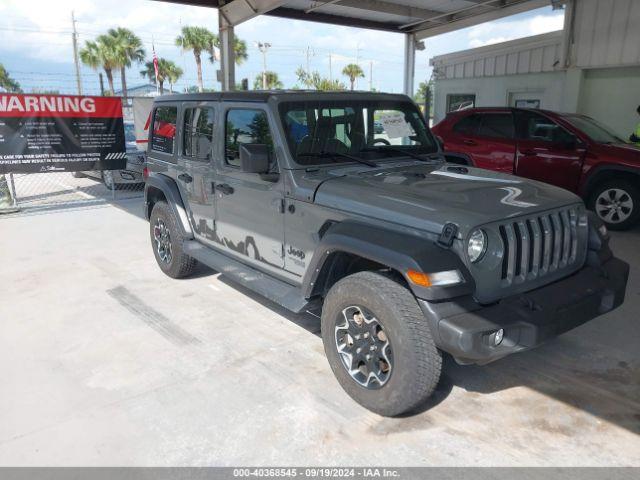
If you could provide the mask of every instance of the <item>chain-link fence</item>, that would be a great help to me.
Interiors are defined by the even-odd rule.
[[[66,172],[54,172],[27,174],[16,173],[12,174],[0,175],[0,215],[0,219],[9,215],[59,209],[70,207],[104,203],[135,198],[142,198],[144,186],[142,176],[136,172],[116,170],[116,171]]]

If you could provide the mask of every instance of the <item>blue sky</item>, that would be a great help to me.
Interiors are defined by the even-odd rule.
[[[196,83],[196,70],[192,52],[183,52],[173,44],[182,25],[200,25],[217,31],[217,11],[213,9],[178,5],[145,0],[57,0],[0,0],[0,60],[26,91],[36,88],[58,90],[62,93],[76,93],[71,42],[71,11],[75,12],[81,44],[112,27],[120,26],[132,29],[143,39],[150,59],[152,40],[158,55],[175,61],[186,73],[177,86],[178,90]],[[276,71],[287,87],[295,86],[295,68],[306,64],[307,46],[311,52],[310,67],[328,77],[330,55],[334,78],[338,77],[344,64],[358,61],[368,76],[360,81],[359,88],[369,88],[369,69],[373,71],[371,83],[375,89],[397,93],[402,87],[403,35],[266,17],[259,17],[237,27],[236,34],[248,42],[250,59],[237,69],[237,78],[250,78],[250,84],[261,71],[263,58],[254,43],[259,41],[272,43],[267,59],[268,69]],[[549,7],[432,38],[426,41],[426,50],[417,54],[416,82],[430,78],[429,58],[446,53],[560,29],[563,21],[563,12],[553,11]],[[99,94],[98,73],[83,65],[82,76],[85,94]],[[216,66],[206,61],[204,65],[205,86],[219,88],[219,84],[214,82]],[[128,86],[133,86],[146,82],[139,74],[140,66],[135,66],[128,71]],[[116,88],[120,87],[116,74]]]

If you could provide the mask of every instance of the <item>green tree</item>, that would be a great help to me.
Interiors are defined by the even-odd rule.
[[[163,58],[158,58],[158,70],[157,83],[160,95],[164,94],[164,82],[167,81],[170,83],[172,89],[174,83],[182,76],[183,72],[181,68],[171,61]],[[145,69],[140,72],[141,76],[149,78],[155,82],[156,79],[154,65],[154,61],[147,61],[145,64]]]
[[[134,34],[131,30],[119,27],[108,31],[107,35],[114,39],[116,51],[116,56],[120,69],[122,91],[123,97],[127,98],[126,68],[131,67],[132,63],[143,63],[146,54],[139,37]]]
[[[355,86],[356,78],[364,78],[364,73],[360,66],[352,63],[345,66],[342,71],[343,75],[348,77],[350,82],[350,88],[353,92]]]
[[[346,89],[345,85],[338,80],[331,80],[325,77],[322,77],[319,72],[315,71],[308,73],[303,67],[299,67],[295,72],[299,82],[305,87],[321,91],[340,91]]]
[[[190,50],[192,51],[196,62],[199,91],[201,92],[204,90],[202,74],[202,52],[212,52],[213,46],[217,40],[217,36],[207,29],[203,27],[193,26],[184,26],[180,35],[176,39],[176,45],[180,47],[185,51]]]
[[[114,93],[113,70],[121,67],[121,62],[118,57],[118,48],[116,38],[109,35],[100,35],[93,41],[86,41],[84,46],[79,53],[80,58],[83,63],[95,70],[102,68],[106,75],[108,82],[110,95]]]
[[[0,87],[4,88],[6,91],[18,93],[22,91],[18,82],[11,77],[5,67],[0,63]]]
[[[266,81],[266,88],[270,90],[273,89],[282,89],[284,86],[282,82],[281,82],[277,73],[273,71],[265,71]],[[263,90],[263,74],[258,74],[255,78],[253,86],[254,90]]]
[[[166,72],[167,76],[166,77],[169,83],[169,87],[170,93],[173,93],[173,88],[174,86],[183,74],[183,70],[173,62],[168,62],[168,65],[166,67]]]

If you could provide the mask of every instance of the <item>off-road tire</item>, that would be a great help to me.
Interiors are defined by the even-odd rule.
[[[589,194],[588,205],[589,209],[595,212],[598,216],[605,224],[609,230],[616,230],[620,231],[629,229],[636,225],[640,219],[640,188],[629,181],[623,180],[610,180],[599,185]],[[607,221],[599,215],[596,210],[596,203],[601,194],[609,190],[620,190],[626,192],[633,202],[633,210],[627,219],[621,222],[613,223]]]
[[[345,391],[357,402],[369,410],[384,416],[395,416],[412,411],[432,395],[439,381],[442,365],[442,357],[433,340],[429,326],[415,298],[408,289],[396,281],[379,272],[360,272],[344,278],[333,286],[326,297],[323,307],[321,319],[322,338],[326,355],[335,376]],[[386,333],[393,351],[393,365],[387,382],[379,389],[367,389],[353,379],[343,364],[335,340],[335,328],[342,311],[352,305],[360,306],[372,312]]]
[[[153,207],[150,219],[150,237],[153,253],[160,268],[167,276],[177,279],[191,275],[197,266],[197,260],[183,252],[183,244],[185,239],[178,227],[178,224],[174,214],[165,201],[158,201]],[[170,233],[171,253],[171,260],[168,264],[162,260],[159,255],[154,236],[154,229],[159,218],[163,221]]]

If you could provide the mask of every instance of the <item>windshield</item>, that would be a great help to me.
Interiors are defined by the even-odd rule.
[[[370,160],[383,159],[390,156],[402,156],[401,149],[409,154],[429,154],[437,151],[437,146],[420,113],[411,102],[369,100],[355,101],[351,100],[335,101],[327,101],[286,102],[280,105],[280,115],[287,139],[288,146],[292,156],[298,164],[306,166],[340,162],[345,163],[354,162],[348,156]]]
[[[569,115],[564,118],[575,127],[583,132],[593,141],[597,143],[609,144],[610,143],[624,143],[624,140],[617,136],[609,129],[595,120],[588,117],[576,115]]]

